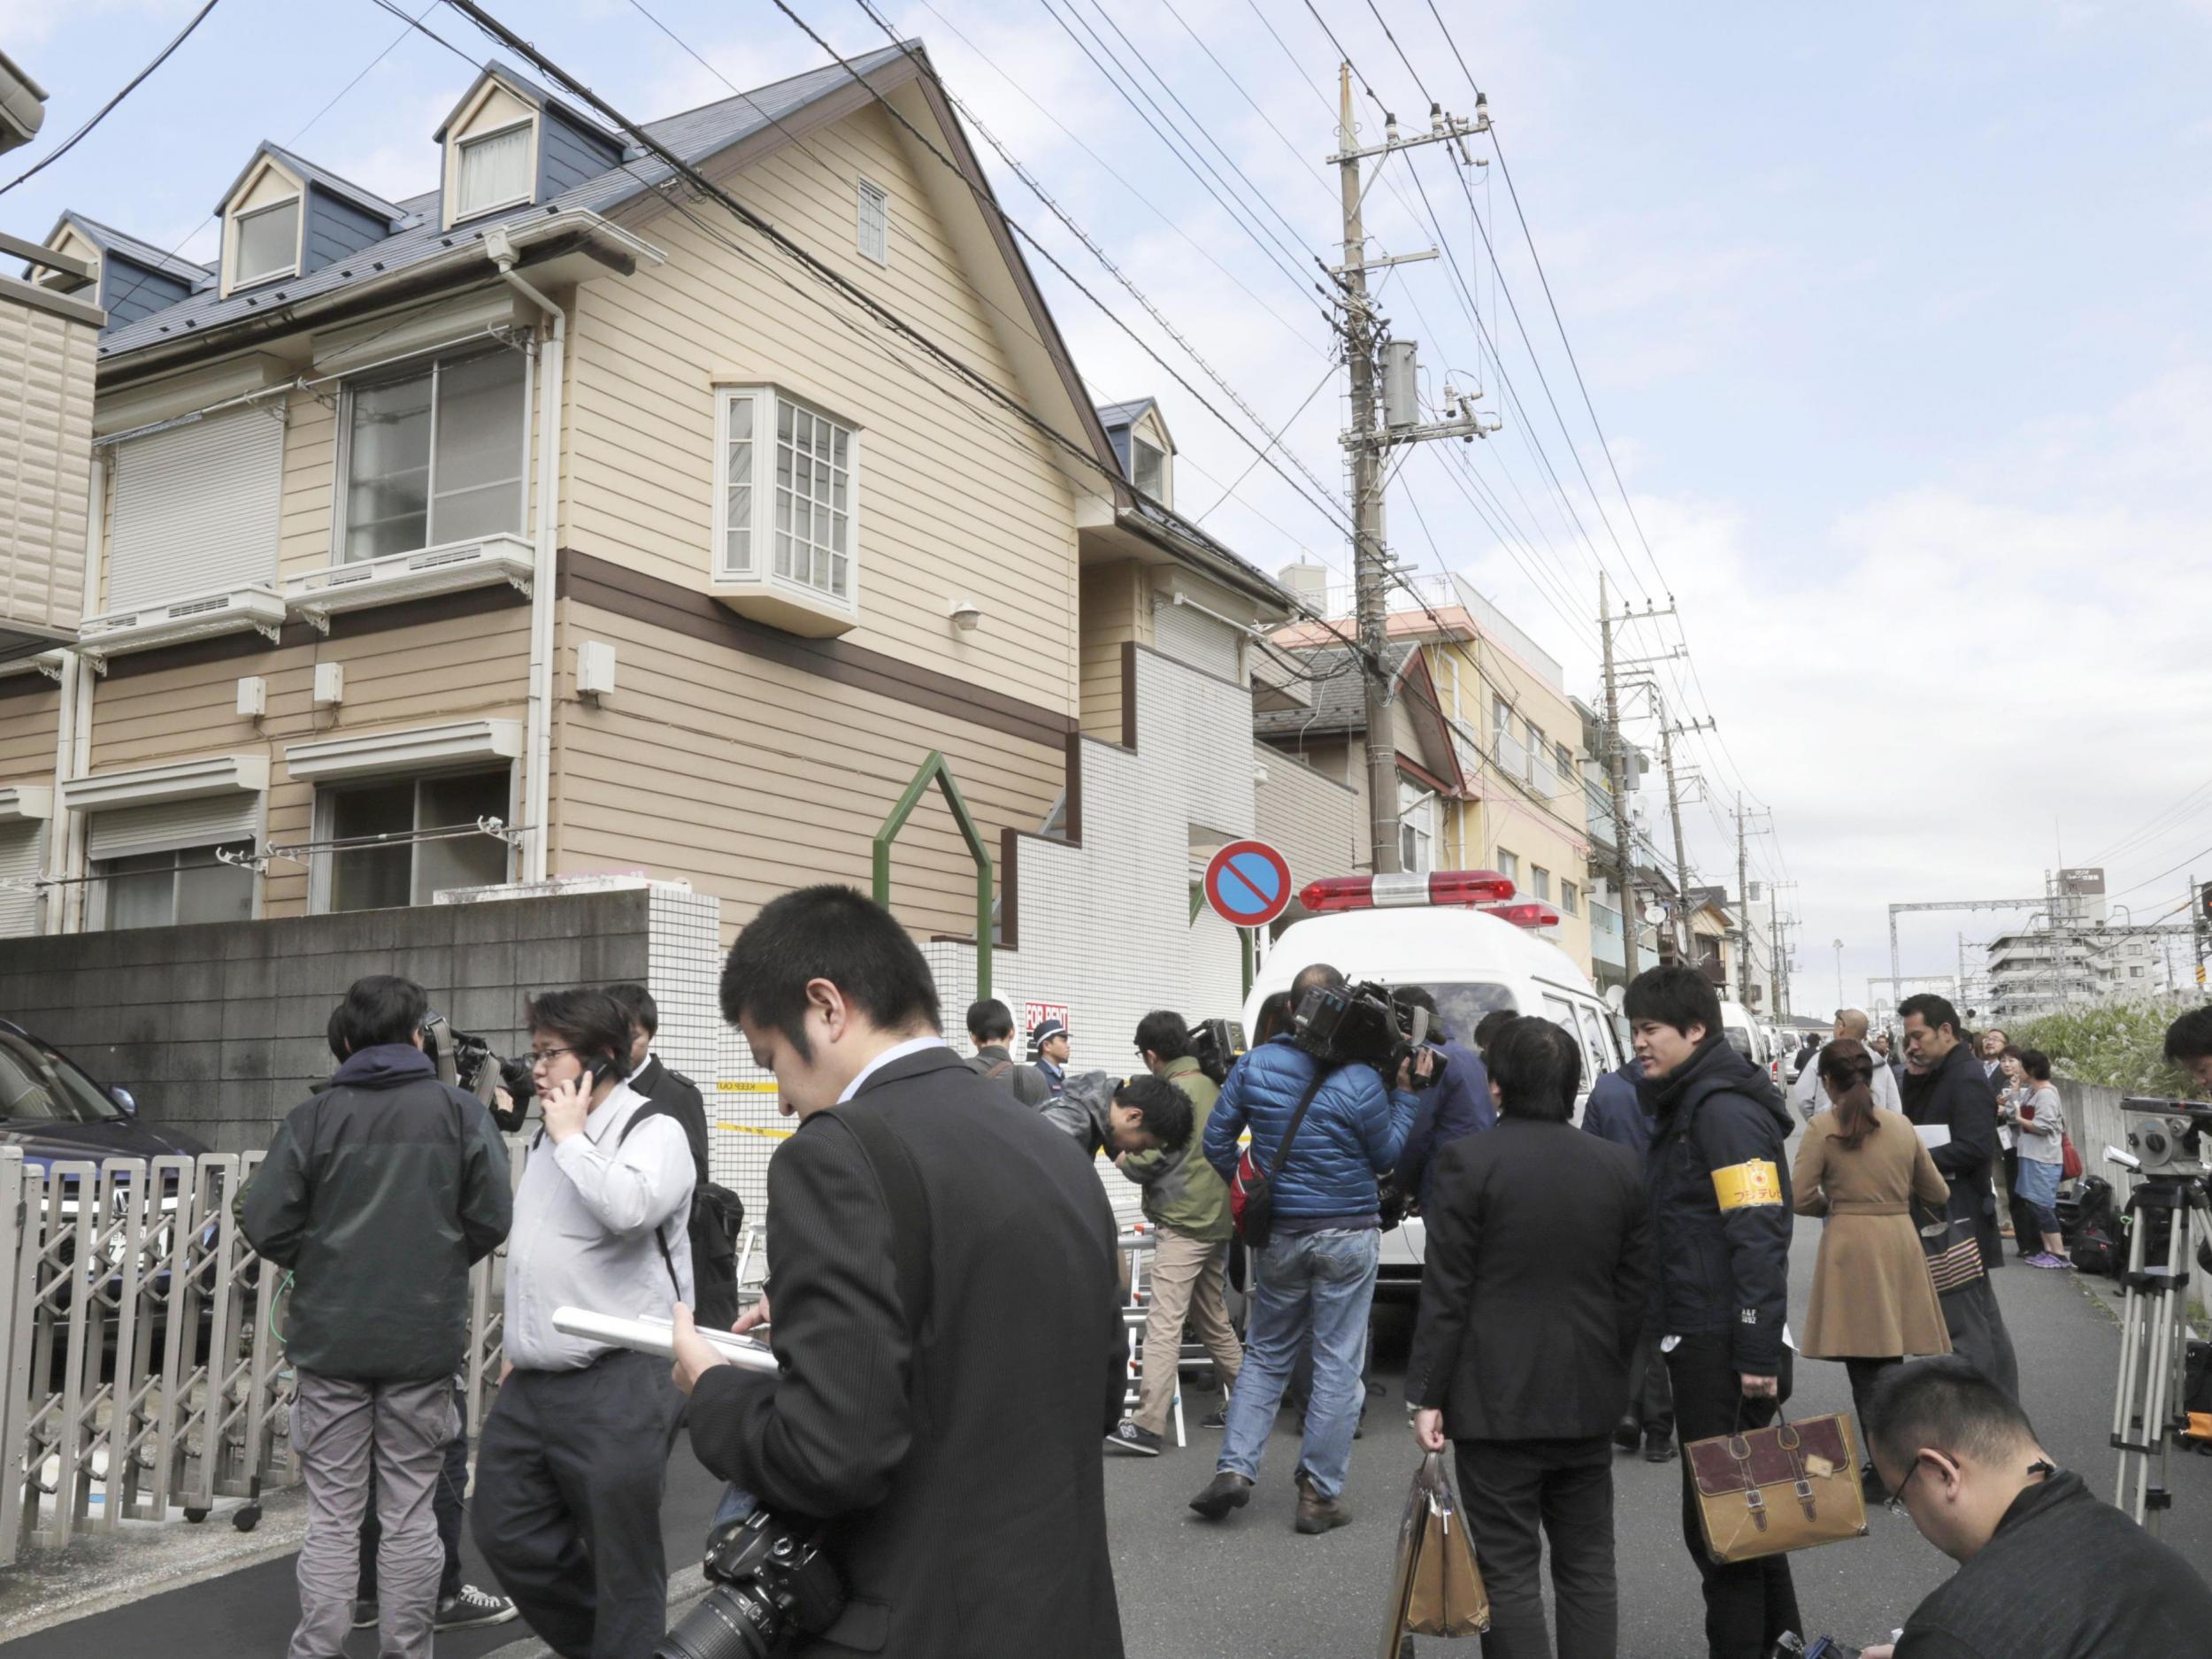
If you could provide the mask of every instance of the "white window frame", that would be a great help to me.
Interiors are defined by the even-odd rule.
[[[1169,475],[1170,454],[1164,447],[1141,436],[1133,429],[1129,434],[1127,441],[1130,446],[1130,472],[1132,484],[1151,498],[1164,505],[1168,503],[1171,487]],[[1158,457],[1158,490],[1147,490],[1139,479],[1138,453],[1140,446]]]
[[[861,256],[884,267],[888,267],[891,238],[890,198],[888,190],[864,176],[856,180],[856,248]],[[872,201],[879,211],[880,225],[880,250],[872,249],[870,243],[869,210]]]
[[[1563,879],[1559,885],[1560,897],[1558,906],[1563,916],[1580,916],[1581,896],[1579,886],[1576,881]]]
[[[273,280],[298,275],[304,230],[305,193],[298,192],[288,197],[232,213],[230,228],[234,238],[230,253],[232,275],[228,291],[234,292]],[[288,264],[268,271],[250,273],[241,269],[244,242],[242,227],[246,221],[289,208],[296,214],[291,260]]]
[[[864,521],[862,498],[865,485],[864,432],[856,423],[814,401],[788,393],[772,383],[725,383],[715,386],[712,539],[709,572],[717,592],[726,596],[750,594],[772,596],[818,615],[856,621],[862,593]],[[774,557],[776,463],[780,408],[787,404],[844,431],[848,441],[847,487],[846,590],[844,595],[776,572]],[[731,406],[741,399],[750,401],[753,414],[748,567],[738,571],[727,564],[730,479],[727,475]]]
[[[87,931],[104,933],[115,931],[139,932],[150,930],[136,928],[118,930],[111,926],[108,899],[110,888],[109,872],[95,870],[96,879],[88,883],[91,892],[91,902],[88,905]],[[261,919],[265,882],[263,876],[249,868],[245,871],[250,899],[246,920]],[[169,854],[180,862],[188,855],[212,855],[216,846],[240,844],[250,850],[254,843],[247,840],[239,843],[215,843],[168,849]],[[155,926],[175,926],[182,925],[177,921],[175,880],[180,872],[173,866],[170,919]],[[104,865],[116,861],[102,860]]]
[[[460,196],[465,173],[467,152],[474,146],[534,129],[537,122],[534,113],[481,132],[472,132],[455,140],[454,178],[456,204],[450,223],[457,223],[508,207],[529,203],[534,199],[537,155],[537,143],[526,141],[525,152],[528,159],[523,188],[518,193],[498,200],[471,205]]]
[[[358,389],[390,383],[426,372],[432,375],[432,428],[426,492],[425,537],[430,536],[436,490],[437,412],[437,373],[445,364],[488,353],[478,340],[405,354],[411,362],[403,369],[392,365],[349,376],[340,382],[334,451],[329,564],[335,567],[368,561],[348,559],[347,550],[353,400]],[[489,350],[523,349],[525,360],[519,425],[519,470],[517,483],[517,527],[511,534],[526,537],[530,532],[530,492],[536,392],[537,351],[495,342]],[[393,554],[418,552],[423,549],[392,549]],[[426,540],[425,547],[442,545]]]
[[[1519,855],[1501,848],[1495,852],[1498,872],[1514,882],[1517,894],[1519,884]]]
[[[1534,898],[1539,902],[1549,903],[1552,898],[1552,873],[1547,867],[1531,864],[1531,881]]]
[[[338,793],[407,782],[414,791],[415,829],[420,830],[420,784],[440,777],[492,772],[504,764],[509,777],[508,809],[503,819],[510,826],[518,822],[521,765],[512,758],[494,756],[444,765],[398,770],[384,773],[346,774],[316,781],[311,816],[311,837],[318,844],[332,840]],[[335,852],[326,849],[310,854],[310,914],[351,914],[330,910]],[[412,860],[420,842],[408,841],[411,866],[409,908],[416,908],[412,897],[414,873]],[[517,848],[511,843],[506,846],[509,879],[515,879]]]

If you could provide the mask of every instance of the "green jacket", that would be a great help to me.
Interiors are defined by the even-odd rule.
[[[1228,1187],[1200,1153],[1208,1118],[1218,1096],[1218,1087],[1202,1071],[1195,1058],[1184,1057],[1169,1062],[1163,1075],[1183,1091],[1192,1102],[1194,1121],[1191,1140],[1180,1152],[1156,1151],[1127,1156],[1120,1163],[1124,1175],[1144,1187],[1141,1202],[1144,1215],[1155,1224],[1205,1241],[1225,1241],[1231,1235]]]

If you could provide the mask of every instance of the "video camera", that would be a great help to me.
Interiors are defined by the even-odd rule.
[[[1218,1087],[1225,1083],[1230,1070],[1247,1048],[1246,1035],[1241,1021],[1213,1018],[1197,1022],[1189,1026],[1189,1055],[1197,1061],[1202,1073]]]
[[[1317,987],[1307,993],[1294,1012],[1293,1039],[1296,1045],[1328,1066],[1361,1063],[1373,1067],[1391,1087],[1403,1062],[1428,1042],[1429,1010],[1397,1002],[1386,987],[1369,981],[1339,988]],[[1429,1085],[1440,1080],[1446,1067],[1446,1056],[1433,1054]]]
[[[795,1638],[820,1634],[845,1608],[848,1594],[836,1567],[814,1541],[769,1512],[757,1509],[741,1520],[725,1525],[710,1537],[703,1569],[712,1586],[654,1649],[654,1659],[758,1659],[790,1648]]]
[[[2124,1111],[2154,1119],[2129,1131],[2126,1138],[2142,1174],[2201,1178],[2212,1172],[2205,1159],[2204,1138],[2212,1129],[2212,1104],[2168,1098],[2125,1096],[2120,1103]]]
[[[487,1039],[453,1028],[442,1014],[433,1011],[424,1021],[424,1049],[442,1079],[475,1096],[493,1111],[501,1128],[511,1131],[519,1128],[536,1088],[532,1064],[528,1059],[499,1057]],[[494,1104],[493,1082],[507,1091],[513,1103],[510,1112],[499,1113]]]

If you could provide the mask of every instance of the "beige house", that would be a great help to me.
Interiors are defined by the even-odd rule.
[[[814,880],[869,881],[872,836],[928,756],[941,752],[995,854],[1023,835],[1079,835],[1079,733],[1118,739],[1133,720],[1133,652],[1152,649],[1246,685],[1245,626],[1288,613],[1272,580],[1172,514],[1173,447],[1156,409],[1095,411],[918,46],[824,69],[654,123],[648,131],[784,240],[670,181],[672,169],[518,73],[494,65],[423,145],[426,194],[388,203],[279,146],[262,145],[221,196],[222,252],[212,266],[142,271],[127,238],[73,214],[59,227],[105,300],[88,490],[92,548],[58,649],[0,665],[0,876],[26,894],[14,931],[115,928],[421,904],[444,888],[618,871],[682,880],[720,899],[726,933],[773,894]],[[918,933],[972,935],[976,867],[950,814],[933,795],[892,848],[895,902]],[[165,279],[177,297],[134,317],[148,283]]]

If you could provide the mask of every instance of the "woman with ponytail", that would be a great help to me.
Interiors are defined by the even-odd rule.
[[[1866,1401],[1882,1373],[1909,1356],[1947,1354],[1952,1347],[1911,1210],[1914,1199],[1940,1215],[1949,1190],[1916,1129],[1903,1116],[1876,1107],[1870,1087],[1878,1059],[1862,1042],[1848,1038],[1830,1043],[1818,1059],[1818,1075],[1831,1105],[1808,1124],[1794,1163],[1792,1186],[1797,1214],[1825,1217],[1800,1351],[1808,1356],[1843,1361],[1862,1424]],[[1870,1497],[1885,1495],[1868,1463],[1862,1474]]]

